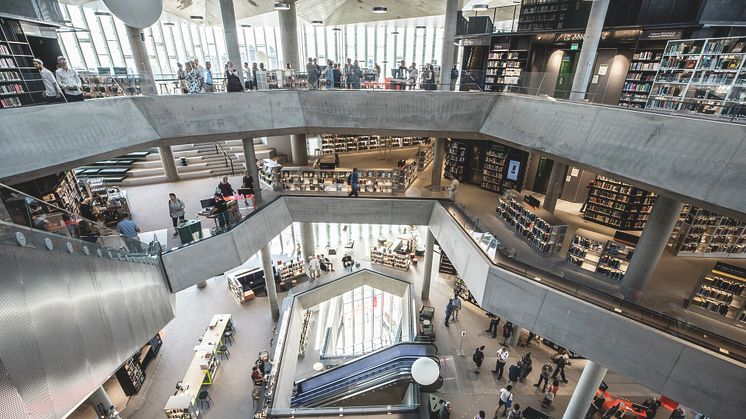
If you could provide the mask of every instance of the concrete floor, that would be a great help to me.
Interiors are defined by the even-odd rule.
[[[238,329],[236,346],[210,391],[216,405],[206,414],[216,417],[246,417],[252,412],[251,385],[248,378],[251,366],[259,351],[268,347],[273,325],[270,319],[266,299],[258,299],[241,306],[233,300],[222,277],[210,278],[208,287],[203,289],[191,288],[176,294],[177,316],[166,328],[163,347],[159,356],[150,366],[144,390],[130,401],[122,416],[129,418],[159,418],[163,416],[162,409],[176,382],[181,379],[191,358],[191,349],[212,314],[229,312],[235,315]],[[494,363],[494,355],[498,342],[482,332],[487,322],[483,311],[466,303],[456,327],[447,328],[439,322],[436,327],[437,343],[450,375],[440,395],[454,404],[454,417],[472,418],[479,409],[494,411],[496,391],[506,383],[496,381],[488,371]],[[714,259],[682,258],[665,253],[642,304],[741,341],[746,340],[746,331],[683,309],[681,304],[703,272],[714,265]],[[496,194],[473,185],[461,184],[457,200],[479,219],[479,224],[495,234],[507,246],[516,248],[517,259],[566,276],[572,275],[574,280],[611,293],[616,293],[616,284],[575,270],[559,256],[545,256],[516,235],[494,213],[497,201]],[[187,217],[192,218],[199,210],[199,200],[211,196],[219,178],[208,178],[156,185],[127,188],[133,218],[145,232],[172,227],[167,208],[168,192],[175,192],[187,205]],[[516,402],[537,407],[540,396],[531,385],[536,379],[540,366],[549,356],[549,350],[538,345],[533,348],[534,370],[526,384],[518,384],[516,391]],[[381,166],[412,155],[413,149],[394,150],[385,160],[380,160],[377,153],[358,153],[342,156],[342,165],[364,167],[370,165]],[[569,237],[578,227],[609,235],[613,234],[613,230],[581,219],[572,206],[561,201],[556,215],[570,224]],[[611,371],[606,379],[613,391],[636,400],[649,395],[650,391]],[[582,360],[567,368],[569,384],[563,385],[555,402],[553,416],[558,417],[566,405],[582,368]],[[429,305],[433,305],[440,313],[451,292],[453,278],[439,277],[433,285]],[[444,192],[432,192],[427,188],[431,182],[431,168],[418,173],[418,178],[404,195],[414,197],[446,196]],[[470,353],[481,344],[486,345],[486,359],[480,375],[468,372],[471,362]],[[405,274],[397,270],[376,266],[376,270],[396,276],[406,276],[419,287],[419,273],[415,269]],[[461,330],[468,330],[463,346],[466,357],[458,355]],[[515,362],[528,349],[513,348],[509,362]],[[355,250],[359,259],[367,259],[366,250],[361,246]],[[229,178],[235,189],[240,182],[240,175]],[[178,238],[169,236],[169,247],[178,245]],[[265,200],[275,195],[272,191],[264,190]],[[738,261],[734,264],[746,265],[746,261]]]

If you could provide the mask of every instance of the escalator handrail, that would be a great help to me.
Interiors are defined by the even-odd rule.
[[[376,388],[401,381],[412,382],[411,368],[399,368],[398,370],[390,371],[370,379],[363,384],[358,385],[348,391],[338,393],[327,397],[323,400],[314,402],[310,407],[319,407],[319,403],[326,405],[350,398],[376,389]]]

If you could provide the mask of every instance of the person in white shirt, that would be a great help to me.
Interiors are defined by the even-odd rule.
[[[512,405],[513,396],[512,391],[512,387],[513,386],[509,385],[499,390],[499,404],[498,408],[495,413],[495,417],[503,416],[507,415],[507,411]],[[501,409],[504,409],[502,415],[499,414]]]
[[[193,67],[198,73],[201,78],[204,79],[205,76],[204,69],[203,67],[199,65],[199,60],[196,58],[194,58],[193,61]]]
[[[502,378],[503,373],[506,362],[509,356],[509,352],[506,346],[502,346],[497,352],[496,355],[497,359],[496,360],[496,366],[494,371],[490,371],[498,374],[497,380]]]
[[[65,99],[69,102],[83,101],[82,86],[81,80],[77,72],[73,69],[69,67],[66,58],[63,56],[59,56],[57,60],[59,68],[56,71],[56,75],[57,81],[64,94]]]
[[[308,269],[309,267],[309,275],[311,279],[312,280],[317,278],[320,277],[320,263],[318,259],[313,256],[309,256]]]
[[[59,103],[62,99],[62,92],[52,72],[45,68],[43,62],[39,59],[33,59],[32,61],[34,66],[40,73],[45,89],[43,95],[47,103]]]

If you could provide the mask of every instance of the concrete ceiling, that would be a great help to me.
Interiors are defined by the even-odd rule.
[[[299,17],[308,22],[320,20],[326,25],[339,25],[397,19],[405,19],[444,15],[446,0],[296,0],[296,8]],[[220,25],[222,22],[220,14],[220,0],[164,0],[164,11],[182,18],[189,20],[191,16],[202,16],[205,20],[195,21],[211,25]],[[274,12],[274,0],[233,0],[237,21],[267,13]],[[474,4],[486,4],[490,7],[512,6],[516,0],[460,0],[460,9],[469,11]],[[100,0],[59,0],[63,3],[72,4],[82,4],[88,7],[105,7]],[[383,6],[388,8],[388,13],[376,14],[371,11],[374,6]]]

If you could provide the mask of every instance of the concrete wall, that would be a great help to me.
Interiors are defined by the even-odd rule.
[[[65,105],[7,109],[0,113],[0,145],[0,179],[8,183],[52,173],[100,159],[151,146],[295,133],[322,132],[381,134],[407,133],[415,135],[498,140],[523,149],[539,152],[567,163],[592,170],[703,207],[729,215],[746,214],[746,126],[720,121],[697,119],[526,96],[484,93],[337,91],[275,91],[236,95],[220,94],[187,96],[120,97]]]

